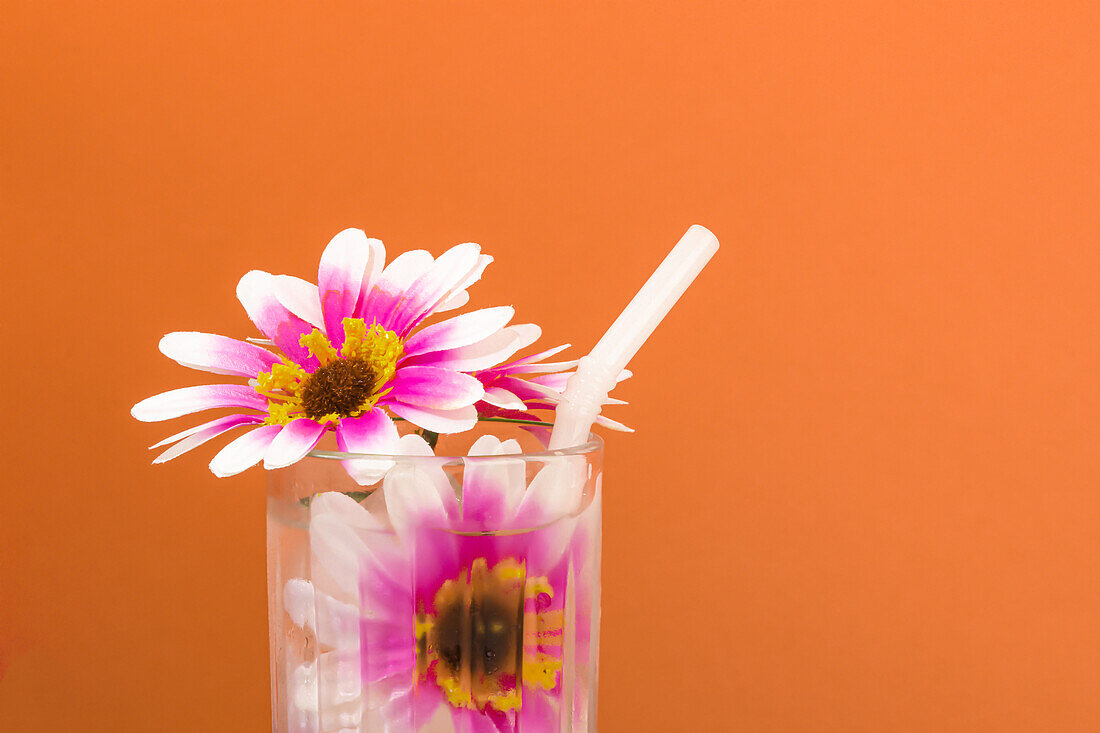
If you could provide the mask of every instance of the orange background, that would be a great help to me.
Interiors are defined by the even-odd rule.
[[[0,729],[7,731],[263,731],[269,727],[262,469],[219,481],[205,469],[215,445],[156,468],[144,447],[195,420],[150,427],[128,417],[135,400],[201,379],[157,354],[157,337],[173,329],[252,334],[233,289],[251,267],[312,277],[323,245],[341,228],[358,225],[396,251],[476,240],[498,259],[472,293],[479,304],[515,303],[520,319],[543,323],[546,341],[587,350],[689,223],[707,224],[724,244],[716,259],[639,355],[613,414],[639,432],[608,437],[600,719],[603,731],[1083,731],[1100,729],[1100,368],[1097,282],[1100,233],[1100,14],[1095,3],[389,3],[6,3],[0,31],[0,221],[3,233],[3,491],[0,518]]]

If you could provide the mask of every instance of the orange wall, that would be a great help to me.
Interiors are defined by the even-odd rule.
[[[477,240],[498,259],[472,294],[482,304],[512,303],[551,340],[588,348],[689,223],[706,223],[724,243],[719,256],[637,358],[613,415],[637,427],[637,435],[608,437],[600,724],[605,731],[1080,731],[1100,729],[1100,511],[1098,349],[1100,13],[1095,3],[388,3],[146,3],[6,3],[0,28],[0,222],[4,252],[3,490],[0,515],[0,729],[7,731],[261,731],[268,726],[262,470],[219,481],[205,470],[214,447],[157,468],[144,448],[178,427],[136,424],[127,411],[140,397],[200,380],[156,353],[157,337],[174,329],[250,334],[233,286],[250,267],[312,276],[322,247],[339,228],[358,225],[396,250]]]

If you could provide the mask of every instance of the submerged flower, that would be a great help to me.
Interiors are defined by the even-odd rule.
[[[476,403],[485,395],[482,385],[470,372],[491,367],[511,357],[520,346],[520,336],[503,329],[515,313],[511,307],[484,308],[419,328],[429,316],[462,306],[469,300],[465,289],[478,280],[492,258],[481,254],[477,244],[458,244],[435,259],[423,249],[405,252],[386,265],[383,243],[351,228],[335,236],[321,256],[317,286],[295,277],[251,271],[238,282],[237,295],[250,318],[281,355],[255,344],[217,335],[193,332],[170,333],[160,341],[161,352],[180,363],[197,370],[248,378],[249,384],[214,384],[176,389],[135,404],[131,414],[143,421],[161,421],[216,407],[245,410],[184,431],[156,445],[174,444],[154,461],[165,462],[235,427],[249,430],[225,446],[209,464],[217,476],[233,475],[263,460],[265,468],[280,468],[296,462],[313,449],[327,431],[334,430],[340,451],[388,455],[396,450],[399,435],[390,414],[430,432],[449,433],[470,429],[477,421]],[[376,482],[385,467],[377,462],[359,459],[345,461],[346,468],[360,483]]]
[[[303,698],[317,708],[323,732],[329,725],[355,727],[362,718],[384,730],[419,730],[430,721],[450,718],[456,731],[559,731],[564,721],[582,730],[594,671],[594,585],[598,564],[599,483],[587,504],[569,490],[586,464],[577,456],[563,457],[560,464],[546,464],[527,484],[525,461],[501,458],[520,451],[518,443],[485,436],[476,442],[464,468],[460,501],[450,480],[441,468],[400,463],[386,475],[381,495],[361,504],[336,491],[317,495],[310,506],[311,582],[296,578],[285,585],[284,602],[295,623],[317,633],[321,654],[297,677],[308,684],[322,678],[320,686],[309,688]],[[418,436],[404,436],[408,451],[431,455]],[[336,689],[356,690],[354,695],[337,696]]]

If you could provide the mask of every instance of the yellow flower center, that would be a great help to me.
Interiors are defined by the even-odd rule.
[[[488,707],[501,712],[522,707],[522,688],[551,690],[556,687],[562,664],[560,658],[540,649],[562,645],[563,611],[538,610],[540,594],[552,598],[553,590],[544,577],[527,577],[525,566],[511,559],[503,560],[490,569],[484,559],[480,558],[455,578],[444,582],[434,597],[435,615],[427,614],[421,606],[415,623],[418,671],[423,678],[432,675],[452,707],[484,710]]]
[[[372,408],[379,398],[390,390],[386,387],[396,373],[396,365],[403,352],[403,343],[397,335],[378,324],[368,327],[361,318],[344,318],[343,325],[345,340],[338,353],[324,333],[317,329],[300,337],[300,342],[321,364],[312,374],[285,359],[257,377],[256,391],[267,398],[269,414],[265,424],[284,424],[296,418],[307,417],[322,423],[335,422],[344,417],[355,417]]]

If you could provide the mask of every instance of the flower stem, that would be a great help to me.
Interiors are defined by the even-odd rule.
[[[425,440],[434,452],[440,436],[439,433],[424,429],[426,430],[418,431]]]
[[[532,420],[502,417],[477,417],[478,422],[489,422],[506,423],[546,427],[552,427],[554,423],[540,420]],[[406,421],[404,418],[394,416],[392,420],[402,422]]]

